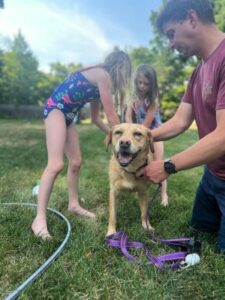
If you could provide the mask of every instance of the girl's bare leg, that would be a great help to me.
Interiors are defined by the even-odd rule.
[[[32,229],[35,235],[39,236],[43,239],[47,239],[51,237],[48,231],[47,224],[46,212],[48,203],[53,186],[55,180],[58,174],[63,168],[63,158],[66,139],[66,127],[64,115],[59,110],[55,109],[49,115],[45,121],[46,135],[46,140],[48,156],[48,162],[46,167],[41,178],[40,189],[39,187],[38,198],[37,214],[32,224]]]
[[[79,174],[81,163],[81,157],[79,140],[79,136],[75,126],[75,124],[71,124],[68,128],[67,133],[67,137],[65,151],[66,155],[68,159],[68,168],[67,177],[68,183],[69,199],[68,210],[73,213],[81,215],[92,218],[96,217],[95,216],[95,214],[81,207],[79,203],[78,193],[79,185]]]
[[[164,158],[164,147],[163,142],[154,142],[154,147],[155,151],[154,156],[154,160],[163,160]],[[166,206],[168,205],[168,201],[167,184],[167,180],[164,180],[161,185],[161,205],[165,207]]]

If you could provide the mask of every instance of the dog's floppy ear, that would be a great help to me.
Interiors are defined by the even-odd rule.
[[[108,151],[108,148],[109,146],[112,142],[112,129],[107,136],[105,138],[104,143],[106,151]]]
[[[148,130],[149,144],[150,149],[153,154],[155,152],[154,148],[153,139],[151,134],[151,130]]]

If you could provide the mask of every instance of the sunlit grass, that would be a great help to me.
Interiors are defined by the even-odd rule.
[[[110,152],[105,152],[103,143],[104,135],[92,125],[78,125],[79,129],[83,159],[80,181],[80,194],[82,205],[96,212],[97,220],[91,220],[69,214],[67,210],[68,200],[66,178],[66,167],[57,179],[50,202],[50,206],[62,212],[70,221],[72,228],[72,234],[66,249],[56,262],[33,284],[23,294],[20,299],[147,299],[169,299],[225,299],[225,289],[224,282],[225,272],[223,256],[214,252],[214,237],[203,235],[201,239],[203,247],[201,263],[182,272],[172,272],[168,270],[159,270],[150,265],[138,267],[129,262],[123,257],[118,249],[108,248],[104,242],[107,227],[108,209],[108,163]],[[66,225],[59,219],[50,213],[48,217],[49,229],[54,238],[46,243],[33,237],[30,226],[36,211],[32,208],[16,207],[7,207],[0,205],[0,299],[4,298],[32,273],[36,270],[39,265],[47,259],[63,239],[66,232]],[[35,122],[7,120],[0,120],[0,203],[7,202],[28,202],[35,203],[36,199],[31,194],[34,185],[41,175],[46,163],[46,152],[43,122]],[[191,215],[192,205],[196,187],[202,172],[202,168],[197,168],[179,173],[170,177],[168,182],[169,190],[169,206],[165,208],[161,207],[159,197],[150,211],[150,220],[158,235],[165,238],[176,237],[188,237],[191,231],[188,225]],[[138,240],[151,244],[141,226],[139,208],[133,195],[126,193],[120,197],[118,216],[118,230],[126,230],[131,240]],[[189,130],[185,134],[165,143],[166,157],[187,147],[196,141],[197,135],[196,130]],[[164,247],[159,247],[152,246],[157,255],[165,251]],[[135,251],[141,260],[145,261],[143,253]],[[150,192],[155,188],[151,187]]]

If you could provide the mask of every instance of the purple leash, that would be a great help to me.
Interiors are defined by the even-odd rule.
[[[127,234],[124,232],[118,232],[112,235],[111,235],[106,238],[106,244],[109,246],[119,248],[123,254],[128,260],[133,262],[135,263],[139,263],[137,259],[132,255],[129,253],[128,248],[143,249],[144,249],[147,257],[150,263],[154,264],[157,267],[161,269],[164,268],[168,268],[177,269],[179,268],[179,264],[175,263],[173,263],[169,265],[164,263],[164,262],[169,261],[180,261],[184,260],[187,254],[187,252],[182,251],[159,256],[155,256],[143,243],[135,241],[131,242],[127,241]]]
[[[167,254],[158,256],[153,255],[153,253],[143,243],[136,241],[131,242],[127,241],[127,234],[122,231],[106,237],[106,244],[109,246],[119,248],[125,257],[130,261],[135,263],[139,263],[138,259],[129,253],[128,248],[144,249],[147,258],[149,263],[153,264],[158,268],[162,269],[165,268],[169,268],[173,270],[181,269],[181,264],[185,259],[188,254],[192,253],[196,253],[200,254],[201,250],[201,243],[194,238],[196,237],[190,238],[162,239],[154,235],[154,233],[149,230],[148,225],[148,221],[147,223],[148,217],[146,213],[146,222],[149,234],[154,241],[162,243],[167,245],[173,248],[175,247],[179,247],[181,251]],[[161,184],[154,193],[148,204],[148,209],[155,199],[161,187]],[[165,263],[167,262],[173,262],[171,263]]]

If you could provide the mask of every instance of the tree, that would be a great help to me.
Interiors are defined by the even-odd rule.
[[[29,104],[35,103],[35,99],[33,98],[33,94],[36,88],[40,75],[38,71],[38,61],[37,61],[21,33],[20,31],[15,37],[13,41],[9,50],[2,55],[2,76],[0,80],[0,86],[2,93],[1,102],[4,103]]]
[[[213,0],[212,2],[214,6],[215,18],[217,24],[219,28],[223,31],[225,31],[225,11],[224,0]]]
[[[153,61],[152,60],[153,58],[150,49],[146,47],[141,47],[137,48],[133,48],[129,54],[132,61],[132,65],[135,67],[136,67],[140,64],[148,64]]]

